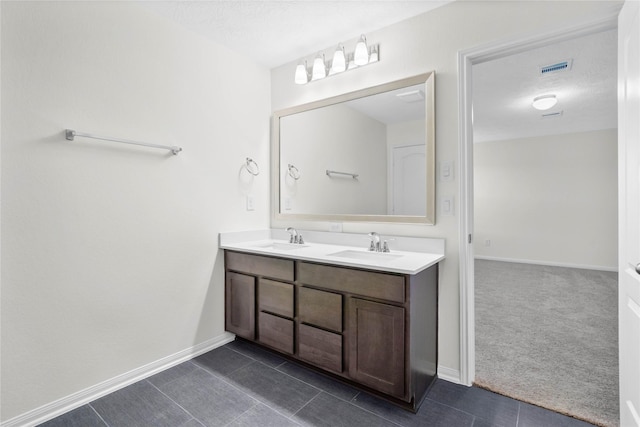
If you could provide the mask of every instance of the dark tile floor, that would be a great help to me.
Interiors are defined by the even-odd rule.
[[[161,427],[244,426],[277,427],[298,426],[368,426],[454,426],[478,427],[493,426],[516,427],[584,427],[592,425],[574,419],[474,387],[470,388],[440,380],[435,383],[417,414],[413,414],[354,388],[332,380],[243,341],[235,341],[194,359],[108,395],[43,424],[47,427],[140,426]]]

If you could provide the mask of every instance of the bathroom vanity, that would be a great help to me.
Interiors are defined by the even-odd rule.
[[[396,238],[431,252],[421,252],[393,250],[389,253],[369,252],[365,244],[361,247],[345,245],[346,240],[367,242],[366,236],[337,233],[308,232],[307,243],[299,245],[288,244],[285,236],[275,236],[278,230],[265,230],[260,233],[222,233],[219,244],[225,251],[225,323],[227,331],[313,367],[327,374],[379,395],[410,410],[416,411],[437,374],[438,264],[444,257],[444,242],[439,239]],[[343,244],[331,243],[332,234],[339,234]]]

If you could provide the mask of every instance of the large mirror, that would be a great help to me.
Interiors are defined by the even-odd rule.
[[[287,220],[400,222],[435,224],[435,172],[434,71],[425,74],[276,112],[273,118],[272,155],[273,214],[276,219]]]

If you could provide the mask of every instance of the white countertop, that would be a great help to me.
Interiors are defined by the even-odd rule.
[[[381,235],[381,241],[388,240],[391,253],[368,252],[370,239],[366,234],[334,233],[303,230],[297,230],[304,238],[305,243],[301,245],[288,244],[288,233],[284,230],[273,230],[257,230],[237,232],[219,233],[219,248],[249,253],[353,267],[406,274],[415,274],[435,264],[444,259],[444,239],[418,238]]]

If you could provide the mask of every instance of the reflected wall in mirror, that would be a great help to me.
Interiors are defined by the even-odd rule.
[[[273,169],[274,215],[275,219],[345,221],[404,222],[435,224],[435,174],[434,71],[422,75],[311,103],[274,113],[272,148]]]

